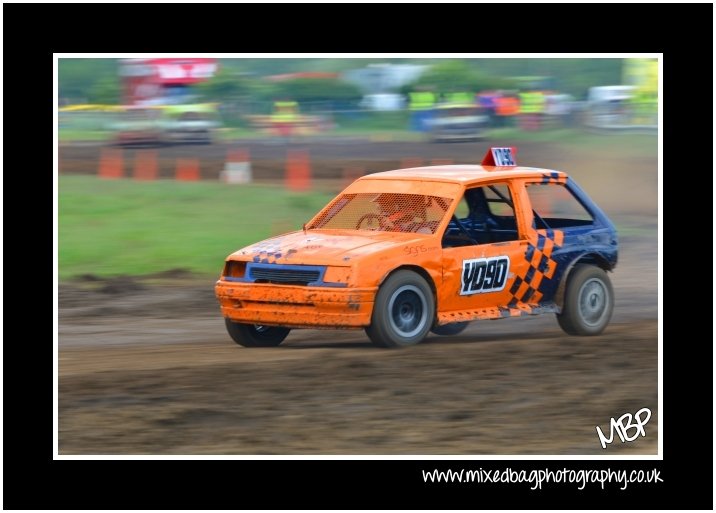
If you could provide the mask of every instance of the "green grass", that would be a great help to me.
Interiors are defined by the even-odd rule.
[[[63,142],[80,141],[108,141],[111,137],[111,132],[107,131],[97,130],[67,129],[62,129],[58,130],[58,139]]]
[[[241,127],[223,127],[217,131],[217,139],[220,140],[229,141],[239,139],[259,139],[267,137],[265,133],[251,128]]]
[[[324,193],[292,193],[279,188],[258,185],[232,186],[219,183],[185,183],[172,181],[138,182],[126,180],[102,180],[95,177],[75,176],[60,176],[59,181],[59,270],[60,280],[88,273],[100,276],[148,274],[175,268],[183,268],[202,275],[217,275],[224,259],[232,251],[270,236],[296,229],[313,216],[333,195]]]
[[[336,116],[335,121],[339,130],[345,130],[353,132],[376,132],[374,131],[403,132],[409,130],[411,113],[407,111],[371,112],[350,115],[345,115]]]
[[[58,141],[65,142],[92,141],[108,141],[113,137],[113,132],[106,130],[76,129],[72,128],[62,128],[58,130]],[[226,127],[217,131],[216,136],[217,140],[250,139],[256,139],[265,137],[265,134],[249,128],[237,127]]]

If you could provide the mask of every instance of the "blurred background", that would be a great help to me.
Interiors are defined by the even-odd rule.
[[[307,453],[580,454],[601,452],[593,426],[648,405],[656,427],[657,174],[658,61],[646,58],[490,59],[351,58],[239,59],[189,58],[113,59],[61,58],[58,67],[60,346],[60,453]],[[244,245],[299,228],[349,182],[364,174],[420,165],[479,163],[490,146],[517,146],[517,164],[568,171],[617,224],[621,244],[620,263],[613,279],[618,300],[613,326],[595,343],[563,336],[552,316],[475,326],[453,339],[434,337],[410,351],[390,354],[372,349],[363,333],[295,330],[281,348],[255,351],[235,347],[226,334],[212,287],[226,256]],[[655,453],[656,435],[612,450]]]
[[[498,130],[519,128],[528,131],[588,127],[616,130],[629,128],[656,129],[657,63],[654,59],[265,59],[158,58],[154,59],[61,59],[59,67],[60,141],[84,140],[130,142],[132,129],[139,120],[154,121],[154,142],[169,142],[180,137],[184,122],[201,120],[217,130],[217,141],[267,136],[346,135],[381,135],[403,140],[421,140],[413,131],[440,137],[440,109],[463,107],[462,113],[484,118],[476,122],[488,135]],[[481,134],[476,130],[464,136]]]
[[[217,272],[226,250],[300,225],[332,195],[361,174],[426,164],[477,163],[490,145],[519,144],[519,162],[528,165],[561,168],[568,172],[615,163],[599,163],[594,157],[655,155],[657,100],[657,61],[653,59],[267,59],[158,58],[154,59],[60,59],[58,72],[61,197],[61,226],[60,273],[63,278],[81,273],[114,274],[159,271],[177,267],[204,273]],[[191,219],[181,221],[183,240],[166,236],[177,229],[172,209],[188,208],[186,194],[195,201]],[[96,217],[96,202],[101,202],[100,212],[116,204],[124,217]],[[232,207],[234,222],[207,230],[203,224],[224,218]],[[155,199],[148,210],[135,210],[138,194]],[[87,215],[96,220],[77,234],[71,227]],[[84,236],[93,243],[91,255],[79,250]],[[143,226],[128,230],[134,213],[138,212]],[[64,202],[72,194],[89,195],[88,200]],[[655,207],[655,190],[644,200]],[[153,225],[160,234],[157,238],[148,232]],[[97,179],[125,179],[109,184]],[[199,182],[187,189],[184,181]],[[188,245],[200,255],[178,246]],[[132,251],[114,251],[125,246]],[[241,187],[220,187],[222,183]]]

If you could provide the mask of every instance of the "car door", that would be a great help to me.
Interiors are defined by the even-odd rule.
[[[528,271],[529,264],[524,256],[528,245],[521,209],[513,202],[515,194],[509,182],[497,182],[467,189],[443,238],[443,284],[438,293],[438,308],[442,321],[446,312],[453,312],[463,321],[465,316],[472,318],[490,318],[502,316],[508,310],[532,299],[530,291],[522,278]]]
[[[547,304],[557,299],[557,292],[564,274],[575,260],[587,256],[584,261],[609,268],[616,263],[617,240],[614,226],[599,209],[574,182],[563,176],[544,181],[525,181],[525,202],[529,201],[530,209],[527,219],[531,228],[529,237],[534,243],[528,247],[528,254],[539,280],[534,279],[543,303]]]

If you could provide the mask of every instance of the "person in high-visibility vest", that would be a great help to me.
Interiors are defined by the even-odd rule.
[[[479,104],[488,117],[489,119],[489,125],[493,126],[497,125],[496,104],[496,98],[500,96],[497,92],[493,91],[483,91],[477,95],[477,99]]]
[[[414,91],[409,94],[410,98],[410,110],[426,110],[432,108],[435,102],[435,97],[434,93],[427,91]]]
[[[532,92],[523,92],[519,94],[520,102],[520,111],[522,126],[523,130],[537,130],[540,125],[540,119],[544,111],[545,103],[545,98],[543,93],[539,91],[534,91]]]
[[[514,118],[520,111],[520,104],[518,98],[509,94],[495,98],[495,114],[496,114],[499,126],[512,126]]]
[[[445,98],[448,103],[455,104],[471,104],[475,103],[475,99],[473,93],[463,92],[454,92],[450,93],[447,93]]]
[[[436,102],[435,94],[429,91],[415,91],[410,93],[409,94],[409,108],[412,112],[411,117],[411,129],[417,131],[426,131],[428,128],[428,122],[432,115],[432,111]]]
[[[276,101],[274,104],[274,110],[271,116],[271,120],[273,128],[279,135],[289,137],[295,127],[296,121],[298,118],[298,103],[294,101]]]
[[[658,101],[656,95],[644,90],[640,90],[635,93],[633,97],[627,100],[631,111],[631,116],[630,123],[636,125],[655,125],[657,121]]]

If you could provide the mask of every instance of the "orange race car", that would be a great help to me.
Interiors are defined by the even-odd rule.
[[[555,312],[562,330],[573,335],[599,335],[609,323],[614,303],[612,286],[606,273],[616,266],[618,246],[616,229],[607,217],[564,172],[515,166],[513,148],[491,148],[481,165],[464,165],[423,167],[370,174],[355,181],[298,231],[275,237],[236,251],[228,257],[215,289],[230,336],[240,345],[250,347],[279,345],[293,328],[364,328],[376,346],[394,347],[418,344],[429,333],[448,335],[460,333],[470,321]]]

